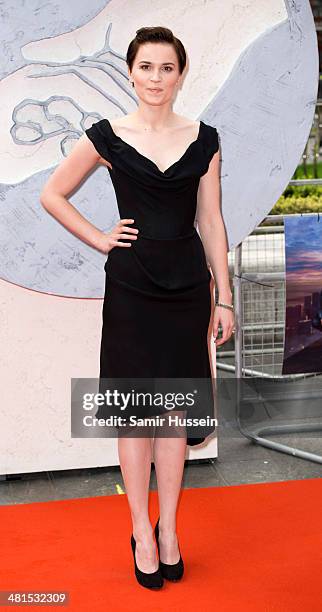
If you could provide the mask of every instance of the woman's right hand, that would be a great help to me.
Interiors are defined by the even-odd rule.
[[[132,242],[127,242],[119,241],[120,238],[125,238],[133,240],[137,240],[138,229],[134,228],[126,227],[127,223],[133,223],[135,219],[120,219],[118,223],[114,227],[111,232],[107,233],[103,233],[100,241],[99,248],[102,251],[107,254],[111,250],[116,246],[123,247],[128,247],[132,246]]]

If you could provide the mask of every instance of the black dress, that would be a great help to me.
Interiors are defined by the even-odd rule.
[[[163,171],[152,161],[116,135],[107,119],[102,119],[91,126],[86,133],[100,155],[112,165],[108,170],[114,187],[121,219],[135,219],[128,226],[139,230],[137,240],[119,239],[131,243],[131,247],[114,247],[109,253],[104,267],[106,275],[100,360],[100,378],[116,377],[158,377],[211,378],[207,338],[211,311],[211,274],[208,268],[202,242],[194,225],[197,202],[197,194],[200,177],[207,172],[210,161],[219,148],[217,129],[201,121],[197,138],[188,147],[180,159]],[[203,441],[205,437],[187,437],[187,444],[193,446]],[[100,407],[95,416],[105,416]]]

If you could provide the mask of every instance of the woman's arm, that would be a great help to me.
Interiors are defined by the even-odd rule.
[[[89,172],[100,160],[100,156],[89,139],[84,133],[79,139],[69,154],[58,166],[52,174],[44,186],[40,195],[40,202],[44,208],[69,230],[86,243],[95,248],[100,249],[106,245],[106,235],[81,215],[78,211],[66,198],[80,183]]]
[[[219,168],[219,150],[213,157],[209,165],[208,172],[201,177],[198,190],[197,221],[207,260],[210,264],[216,283],[218,290],[219,301],[227,303],[231,303],[232,295],[229,280],[229,273],[227,251],[228,252],[226,234],[224,224],[220,208],[220,191]]]
[[[201,177],[199,185],[197,203],[197,219],[198,227],[204,248],[207,260],[210,264],[218,291],[218,300],[223,303],[232,304],[232,294],[230,286],[229,278],[228,255],[227,257],[228,247],[225,229],[220,206],[219,150],[214,155],[209,165],[207,173]],[[219,322],[221,322],[223,330],[223,338],[215,343],[219,345],[226,341],[231,335],[234,323],[233,313],[227,309],[219,307],[215,310],[214,331],[214,336],[217,337]]]

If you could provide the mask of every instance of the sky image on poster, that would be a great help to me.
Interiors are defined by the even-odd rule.
[[[282,374],[322,372],[322,216],[317,214],[303,216],[293,215],[284,219],[285,233],[286,289],[286,310],[284,356]]]

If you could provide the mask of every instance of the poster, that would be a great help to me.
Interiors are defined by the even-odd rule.
[[[285,236],[286,292],[286,308],[284,354],[282,374],[305,373],[322,373],[322,217],[318,214],[311,215],[294,215],[284,218]]]

